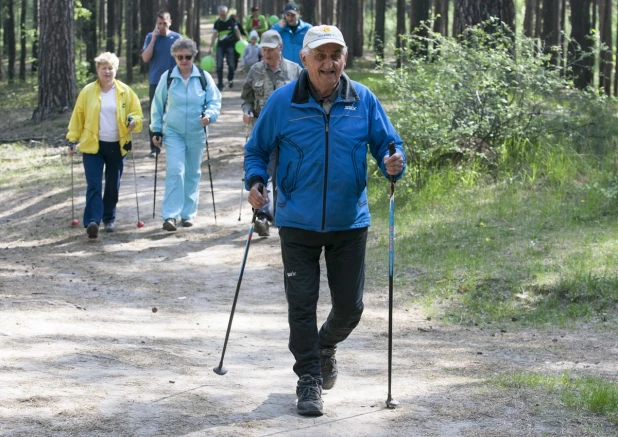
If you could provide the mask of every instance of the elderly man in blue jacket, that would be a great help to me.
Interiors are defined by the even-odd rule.
[[[283,44],[283,49],[282,54],[285,59],[296,63],[302,67],[303,65],[300,56],[300,51],[303,47],[303,40],[307,32],[313,26],[305,22],[298,18],[300,11],[298,7],[295,3],[291,2],[287,4],[282,12],[283,17],[280,21],[273,25],[271,29],[277,31],[281,36]]]
[[[323,414],[322,389],[328,390],[334,386],[338,373],[335,356],[337,345],[348,337],[360,320],[363,309],[364,270],[367,232],[370,222],[367,200],[367,147],[373,156],[385,177],[401,178],[405,169],[405,156],[402,142],[375,95],[366,87],[349,79],[343,71],[348,56],[346,44],[341,33],[335,26],[322,25],[310,28],[304,39],[301,58],[305,68],[298,79],[274,91],[266,102],[245,148],[245,168],[249,203],[256,209],[266,204],[268,194],[259,192],[258,187],[268,179],[267,168],[271,154],[276,151],[276,179],[278,188],[275,221],[279,228],[290,331],[289,347],[295,359],[294,370],[299,378],[297,385],[297,407],[300,414],[317,416]],[[332,307],[327,319],[318,331],[316,311],[319,294],[320,270],[319,260],[324,250]],[[397,152],[390,156],[388,146],[393,141]]]

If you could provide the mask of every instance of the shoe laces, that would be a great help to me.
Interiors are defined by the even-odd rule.
[[[318,382],[315,378],[309,377],[302,377],[298,384],[297,391],[298,398],[304,400],[321,400],[321,393],[320,386]]]

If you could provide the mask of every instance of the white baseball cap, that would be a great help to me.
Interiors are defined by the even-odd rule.
[[[262,34],[261,41],[259,45],[260,48],[264,47],[271,48],[276,48],[282,44],[282,40],[280,34],[275,30],[268,30]]]
[[[321,25],[319,26],[315,26],[309,29],[305,35],[303,42],[303,47],[307,47],[313,49],[325,44],[332,43],[337,44],[343,47],[346,47],[346,43],[340,30],[335,26],[329,25]]]

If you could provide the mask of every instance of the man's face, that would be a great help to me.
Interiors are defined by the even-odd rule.
[[[160,34],[164,36],[168,35],[170,24],[171,26],[171,20],[169,17],[163,18],[157,17],[156,24]]]
[[[227,10],[221,10],[220,9],[219,14],[220,19],[225,21],[227,18]]]
[[[342,75],[347,59],[347,52],[343,54],[343,47],[334,43],[328,43],[311,50],[306,56],[301,51],[301,59],[303,64],[306,68],[311,82],[316,89],[323,97],[332,91]]]
[[[261,51],[263,59],[265,60],[267,64],[272,65],[279,61],[281,55],[282,49],[282,45],[277,46],[279,47],[274,48],[262,47]]]
[[[286,12],[284,16],[285,22],[286,20],[287,25],[292,26],[297,26],[298,24],[298,17],[296,13],[292,12]]]

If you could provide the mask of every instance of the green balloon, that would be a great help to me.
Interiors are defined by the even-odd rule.
[[[235,47],[235,51],[240,55],[242,55],[245,49],[245,48],[248,44],[246,40],[240,40],[236,42]]]
[[[278,22],[279,21],[279,17],[275,15],[271,15],[268,19],[269,22],[271,26]]]
[[[200,65],[201,67],[204,71],[210,71],[214,68],[215,64],[215,60],[214,59],[211,55],[208,55],[201,59]]]

